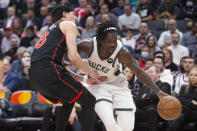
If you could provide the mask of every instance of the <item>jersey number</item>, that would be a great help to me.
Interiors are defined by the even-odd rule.
[[[35,48],[37,49],[41,47],[42,47],[42,44],[43,46],[46,41],[46,37],[48,36],[49,32],[48,31],[46,32],[41,36],[39,41],[36,43]]]

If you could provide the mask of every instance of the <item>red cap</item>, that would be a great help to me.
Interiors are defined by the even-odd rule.
[[[10,27],[4,27],[4,30],[8,30],[11,31],[12,29],[11,25]]]

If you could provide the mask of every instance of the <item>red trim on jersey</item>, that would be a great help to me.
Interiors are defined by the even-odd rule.
[[[76,101],[81,95],[83,92],[82,90],[74,99],[67,103],[72,103]]]
[[[79,94],[79,92],[80,91],[77,91],[74,87],[63,80],[62,79],[59,73],[59,72],[56,67],[56,64],[54,64],[54,61],[57,50],[59,47],[61,43],[65,38],[65,36],[64,34],[61,40],[57,45],[53,55],[53,60],[52,58],[51,62],[55,69],[60,81],[61,81],[66,85],[73,89],[76,93],[78,93],[78,94],[72,101],[68,102],[71,103],[78,99],[81,95],[83,92],[82,90]]]
[[[58,104],[61,100],[62,99],[58,99],[54,104]]]

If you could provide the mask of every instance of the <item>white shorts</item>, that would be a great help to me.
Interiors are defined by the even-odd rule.
[[[117,108],[118,110],[125,109],[131,109],[135,112],[136,111],[136,107],[133,101],[133,97],[132,96],[131,91],[128,87],[128,85],[126,82],[120,87],[118,87],[114,85],[108,84],[102,84],[92,85],[88,87],[88,89],[96,98],[97,102],[105,100],[104,101],[112,102],[111,103],[113,104],[113,108],[116,110]]]

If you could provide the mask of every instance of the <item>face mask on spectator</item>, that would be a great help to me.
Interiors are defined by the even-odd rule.
[[[30,57],[24,57],[22,58],[22,62],[23,66],[27,61],[30,61]]]
[[[148,52],[144,51],[141,52],[141,57],[143,58],[147,58],[148,56]]]
[[[188,1],[187,3],[186,1],[186,6],[190,7],[193,6],[193,2],[192,1]]]

